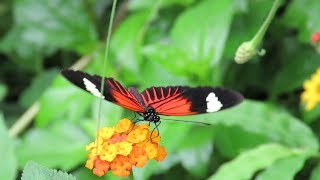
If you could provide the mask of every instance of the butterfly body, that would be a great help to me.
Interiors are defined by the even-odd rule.
[[[139,93],[138,90],[132,87],[128,88],[124,88],[120,83],[112,78],[104,78],[104,83],[101,82],[103,78],[97,75],[90,75],[81,71],[65,70],[60,71],[64,77],[77,86],[98,97],[116,104],[130,110],[138,113],[147,121],[156,123],[161,121],[159,115],[174,116],[180,116],[193,115],[203,113],[210,113],[215,112],[232,107],[242,102],[243,96],[239,93],[235,91],[218,87],[197,87],[179,86],[157,87],[151,87],[144,90],[143,92]],[[101,88],[104,91],[100,92]]]

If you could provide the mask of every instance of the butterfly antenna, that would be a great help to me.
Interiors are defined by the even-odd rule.
[[[194,123],[198,124],[209,125],[213,125],[209,123],[195,121],[181,120],[173,119],[161,118],[161,120],[173,121],[182,122]]]

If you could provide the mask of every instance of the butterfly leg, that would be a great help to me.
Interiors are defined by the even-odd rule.
[[[136,123],[141,122],[139,121],[143,121],[145,120],[137,119],[132,122],[133,124],[133,125],[131,129],[128,133],[129,134],[134,128]]]
[[[150,137],[151,143],[152,141],[152,139],[157,137],[161,134],[160,133],[158,128],[161,123],[161,121],[153,123],[155,124],[155,126],[152,131]],[[157,130],[157,135],[154,137],[152,137],[154,130]]]

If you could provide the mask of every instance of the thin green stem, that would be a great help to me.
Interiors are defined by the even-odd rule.
[[[253,45],[253,47],[257,47],[259,45],[263,38],[271,22],[274,17],[277,10],[281,4],[282,2],[282,0],[275,0],[273,3],[271,10],[270,10],[268,15],[264,22],[257,33],[255,35],[251,41]]]
[[[110,18],[108,30],[106,44],[104,57],[103,64],[103,70],[101,86],[100,91],[102,95],[104,90],[105,79],[106,71],[107,67],[106,67],[109,51],[109,47],[110,43],[111,35],[113,24],[115,13],[116,6],[117,2],[117,0],[114,0],[112,5],[111,16]],[[97,128],[97,137],[99,137],[99,132],[101,116],[102,98],[100,98],[99,103],[98,111]],[[97,142],[97,145],[99,145],[99,142]],[[98,151],[98,148],[97,149]]]

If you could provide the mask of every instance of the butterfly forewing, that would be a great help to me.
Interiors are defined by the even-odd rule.
[[[93,75],[93,76],[86,73],[80,71],[66,70],[62,70],[61,72],[64,77],[65,77],[71,82],[77,86],[94,95],[98,97],[100,97],[106,100],[114,103],[127,109],[138,112],[142,112],[144,111],[143,107],[140,106],[136,98],[125,88],[117,81],[112,78],[105,78],[104,89],[102,95],[100,92],[101,87],[102,77],[101,77],[97,75]]]

